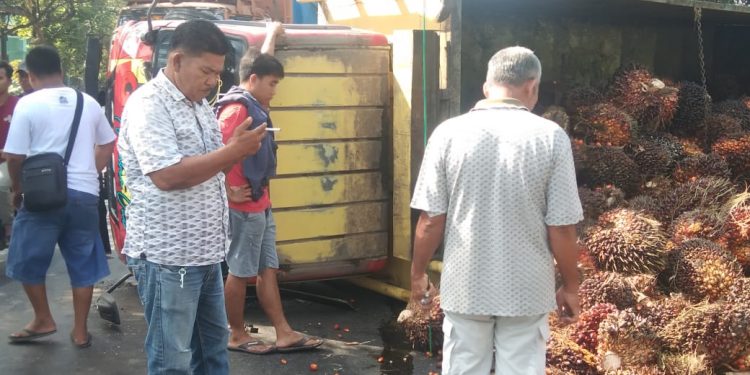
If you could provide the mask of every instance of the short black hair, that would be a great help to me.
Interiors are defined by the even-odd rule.
[[[6,78],[11,79],[12,79],[12,75],[14,71],[14,70],[10,64],[8,62],[4,61],[0,61],[0,69],[4,69],[6,73]]]
[[[58,74],[62,74],[62,69],[60,56],[58,52],[54,47],[45,45],[32,48],[26,55],[25,60],[28,72],[40,77],[45,77]]]
[[[273,56],[268,54],[259,54],[254,58],[252,60],[247,52],[240,63],[240,77],[242,82],[249,80],[250,76],[254,74],[260,78],[271,75],[280,78],[284,78],[284,70],[283,66],[279,60]]]
[[[199,55],[203,53],[209,53],[224,56],[228,54],[232,48],[228,40],[218,27],[213,22],[198,19],[184,22],[177,27],[174,32],[171,39],[169,51],[182,50],[187,53],[193,55]]]

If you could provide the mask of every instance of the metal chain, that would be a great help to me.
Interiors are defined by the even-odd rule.
[[[699,64],[701,76],[701,82],[705,90],[707,90],[707,81],[705,64],[704,45],[703,35],[702,18],[702,8],[695,6],[694,9],[694,19],[698,42],[698,52]]]

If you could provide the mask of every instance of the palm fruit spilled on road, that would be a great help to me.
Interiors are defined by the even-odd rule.
[[[750,133],[744,133],[744,134],[722,139],[713,144],[712,151],[724,158],[728,164],[729,168],[732,173],[733,178],[739,181],[750,181]]]
[[[548,340],[546,353],[547,365],[560,373],[582,375],[598,375],[596,355],[578,345],[565,334],[557,331],[552,331]]]
[[[636,163],[627,156],[621,148],[602,146],[591,146],[586,148],[582,164],[579,171],[579,176],[583,184],[591,188],[600,187],[610,185],[620,188],[628,196],[632,196],[638,191],[641,181],[641,176]]]
[[[677,108],[670,130],[675,133],[686,136],[696,136],[702,129],[706,118],[711,105],[711,100],[709,95],[702,85],[687,81],[679,83],[678,101]]]
[[[702,140],[702,144],[706,150],[710,150],[713,144],[720,139],[736,135],[743,132],[741,121],[728,115],[713,113],[706,119],[704,131],[697,137]]]
[[[747,304],[723,303],[703,303],[686,308],[682,313],[659,332],[661,340],[669,350],[678,353],[693,353],[706,356],[706,360],[712,367],[731,362],[747,351],[750,346],[750,309]]]
[[[659,176],[665,176],[671,174],[677,162],[671,156],[669,150],[665,147],[655,142],[644,139],[638,139],[626,145],[624,150],[638,166],[641,173],[645,178],[649,178]]]
[[[571,337],[577,344],[595,354],[597,349],[598,342],[597,340],[599,325],[609,314],[614,313],[618,311],[617,307],[613,304],[609,303],[599,303],[586,310],[579,315],[579,318],[571,332]]]
[[[556,123],[564,130],[568,133],[570,126],[570,117],[566,112],[564,108],[557,106],[550,106],[542,115],[542,117],[548,120],[552,121]]]
[[[725,249],[716,243],[703,239],[692,239],[684,242],[678,247],[675,256],[674,270],[670,270],[672,275],[672,287],[677,291],[684,293],[691,301],[696,302],[707,300],[711,302],[719,300],[726,296],[730,288],[737,280],[743,276],[741,267],[734,257]]]
[[[660,350],[659,339],[646,319],[639,316],[630,309],[610,314],[600,323],[597,339],[598,340],[597,355],[601,368],[606,371],[610,371],[633,366],[655,365],[658,361]]]
[[[742,126],[746,130],[750,130],[750,110],[742,101],[738,100],[728,100],[716,103],[715,103],[713,107],[713,111],[717,113],[727,115],[735,118],[739,120]]]
[[[649,134],[663,129],[672,122],[677,108],[678,100],[678,89],[666,85],[663,81],[654,78],[647,69],[637,66],[631,66],[622,69],[616,74],[610,87],[609,95],[610,101],[635,117],[639,126],[638,130],[639,134]]]
[[[735,196],[727,202],[723,209],[724,223],[724,232],[719,242],[728,248],[737,259],[746,269],[750,269],[750,192],[747,191]]]
[[[666,354],[661,357],[660,361],[665,371],[665,375],[713,375],[714,372],[711,366],[706,360],[705,355],[687,354]]]
[[[723,229],[723,222],[721,212],[717,210],[705,209],[700,209],[683,213],[672,222],[670,230],[672,240],[678,244],[690,239],[696,238],[700,238],[717,241],[722,237]]]
[[[664,268],[666,260],[665,248],[667,240],[666,234],[657,220],[641,212],[620,208],[605,213],[601,215],[596,225],[589,230],[585,238],[585,245],[600,270],[613,271],[624,274],[657,273]]]
[[[728,164],[724,158],[717,154],[712,153],[701,155],[688,157],[678,162],[673,174],[674,179],[679,182],[685,182],[702,177],[706,177],[711,176],[721,178],[731,178],[731,172]]]
[[[583,309],[587,310],[598,304],[606,303],[615,305],[619,309],[623,309],[634,306],[636,302],[635,294],[631,286],[623,276],[616,273],[606,272],[599,272],[583,280],[579,288],[579,292],[580,304]]]
[[[658,206],[658,212],[655,217],[666,225],[671,224],[672,221],[680,215],[688,211],[699,209],[716,209],[721,207],[735,192],[734,186],[730,180],[714,177],[702,177],[697,179],[678,184],[675,188],[667,191],[663,191],[655,196]]]
[[[681,294],[674,293],[667,298],[655,300],[650,300],[638,305],[638,314],[646,319],[649,323],[656,333],[662,329],[680,314],[683,310],[691,305],[690,301]]]
[[[628,143],[631,137],[631,133],[636,123],[628,114],[611,104],[605,103],[580,108],[579,115],[575,117],[573,130],[576,135],[580,137],[589,144],[598,144],[612,146],[623,146]]]
[[[665,375],[665,371],[655,364],[650,366],[635,366],[627,367],[612,371],[606,371],[602,373],[605,375]]]
[[[563,103],[564,108],[572,115],[577,114],[582,108],[597,104],[603,101],[604,97],[600,91],[590,86],[578,86],[566,92],[564,96]]]

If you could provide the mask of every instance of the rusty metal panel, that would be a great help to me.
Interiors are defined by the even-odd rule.
[[[273,194],[274,209],[325,205],[368,201],[385,200],[386,198],[383,187],[382,174],[378,172],[365,172],[367,173],[333,174],[286,178],[278,178],[271,181],[271,190]]]
[[[354,141],[350,142],[313,143],[299,144],[280,144],[278,149],[279,159],[277,170],[278,175],[324,173],[340,171],[375,170],[380,168],[381,160],[381,150],[382,146],[380,141]]]
[[[278,93],[274,99],[273,108],[294,107],[325,107],[332,106],[339,107],[362,106],[381,106],[385,104],[388,85],[386,76],[295,76],[289,75],[278,84]]]
[[[282,131],[276,134],[276,141],[290,141],[323,140],[369,138],[380,138],[383,134],[383,110],[372,108],[358,108],[356,109],[316,109],[290,110],[278,109],[274,111],[273,116],[274,126],[282,128]]]
[[[387,231],[388,227],[387,213],[388,209],[388,204],[384,202],[374,202],[370,203],[360,203],[337,206],[296,210],[278,210],[273,214],[277,225],[277,242],[300,240],[340,236],[349,234]]]
[[[388,247],[388,234],[384,232],[349,235],[343,237],[331,239],[279,243],[277,249],[280,263],[289,263],[300,264],[359,259],[381,257],[386,256]]]
[[[276,56],[284,65],[285,74],[294,74],[311,73],[322,74],[376,74],[385,75],[389,71],[390,61],[389,49],[385,48],[377,49],[373,48],[363,49],[352,49],[319,50],[309,49],[278,50]]]

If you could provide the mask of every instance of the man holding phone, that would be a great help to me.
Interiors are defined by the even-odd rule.
[[[323,343],[323,339],[307,336],[293,330],[285,318],[281,303],[276,274],[279,266],[275,243],[276,239],[276,226],[272,215],[268,183],[276,172],[276,145],[269,110],[269,105],[276,92],[276,86],[284,76],[283,66],[272,54],[276,36],[282,32],[280,23],[271,23],[268,27],[268,34],[260,55],[257,51],[249,50],[240,62],[241,85],[232,87],[216,106],[220,124],[225,140],[249,117],[253,119],[249,129],[265,124],[269,132],[258,153],[233,166],[227,175],[227,192],[230,210],[231,243],[227,257],[229,272],[225,286],[225,300],[228,320],[231,332],[228,343],[229,350],[254,354],[264,354],[314,349]],[[274,326],[276,333],[276,344],[267,344],[250,336],[245,330],[244,309],[246,290],[249,279],[257,276],[257,293],[262,308]]]

